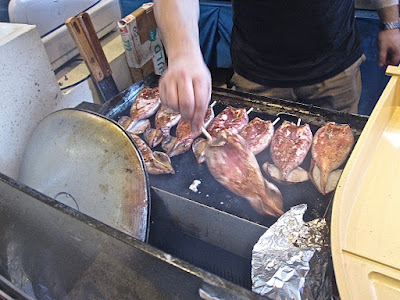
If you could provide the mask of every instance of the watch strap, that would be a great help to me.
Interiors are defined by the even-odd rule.
[[[385,22],[380,24],[380,29],[383,30],[399,29],[400,27],[400,20],[396,22]]]

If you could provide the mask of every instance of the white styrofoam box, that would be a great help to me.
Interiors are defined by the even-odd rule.
[[[64,24],[67,19],[76,15],[85,10],[90,16],[99,39],[117,28],[117,21],[121,19],[121,8],[118,0],[100,0],[95,1],[91,0],[80,1],[74,0],[60,0],[56,1],[42,0],[11,0],[9,7],[10,22],[17,23],[25,23],[38,25],[41,30],[41,36],[51,64],[53,69],[57,69],[79,53],[73,40]],[[20,9],[23,5],[24,10]],[[57,17],[57,11],[60,11]],[[53,7],[52,11],[49,7]]]
[[[72,16],[78,15],[79,13],[88,9],[92,6],[101,1],[97,0],[61,0],[57,1],[47,0],[10,0],[8,8],[9,12],[10,22],[36,25],[40,36],[44,36],[56,28],[64,24],[65,20]]]
[[[64,97],[60,90],[45,49],[39,34],[34,25],[29,25],[6,23],[0,23],[0,123],[0,172],[17,179],[19,168],[27,141],[36,125],[47,115],[59,109],[70,107],[74,107],[86,99],[79,98]]]

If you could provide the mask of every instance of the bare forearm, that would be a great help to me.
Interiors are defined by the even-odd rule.
[[[387,6],[377,9],[380,19],[382,23],[391,22],[395,22],[399,21],[399,9],[398,4],[395,5]]]
[[[188,52],[200,55],[199,36],[198,22],[199,18],[199,5],[198,0],[154,0],[154,10],[157,23],[162,35],[163,40],[169,59],[172,59]]]
[[[377,10],[380,10],[382,8],[397,5],[399,4],[399,0],[370,0],[370,2],[373,8]]]
[[[181,114],[183,119],[190,122],[194,131],[199,131],[204,122],[204,118],[211,95],[211,76],[208,68],[204,61],[202,53],[200,49],[198,21],[199,19],[199,5],[198,0],[154,0],[154,10],[158,28],[160,29],[168,57],[168,68],[159,81],[160,98],[163,103]]]

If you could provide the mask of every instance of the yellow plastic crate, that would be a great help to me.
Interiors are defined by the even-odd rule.
[[[375,107],[350,157],[339,182],[334,198],[331,229],[332,251],[335,273],[341,299],[400,299],[400,146],[400,68],[389,66],[386,73],[392,76]]]

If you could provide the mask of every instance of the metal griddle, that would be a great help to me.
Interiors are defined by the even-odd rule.
[[[198,165],[191,150],[172,159],[176,175],[150,175],[148,179],[151,196],[151,207],[148,243],[142,242],[118,230],[69,207],[27,186],[0,174],[0,288],[17,298],[24,299],[23,292],[34,293],[38,299],[83,298],[198,299],[206,293],[210,299],[265,299],[251,291],[251,250],[259,238],[276,219],[272,217],[258,215],[245,199],[232,193],[216,182],[209,172],[206,165]],[[285,112],[301,118],[303,122],[309,123],[313,132],[329,121],[350,124],[357,140],[367,120],[364,116],[341,113],[279,99],[273,99],[217,88],[213,88],[212,101],[217,101],[215,108],[216,115],[226,106],[253,108],[250,118],[259,117],[266,120],[274,120],[279,112]],[[285,209],[301,203],[307,203],[308,209],[305,219],[311,219],[322,216],[328,211],[333,194],[322,196],[311,182],[292,185],[277,185],[283,194]],[[83,102],[77,108],[94,111],[115,120],[127,114],[136,96],[145,85],[152,87],[158,85],[158,76],[151,75],[123,91],[111,100],[100,106]],[[197,194],[189,190],[189,186],[195,178],[202,181]],[[256,156],[260,163],[270,159],[268,150]],[[302,166],[307,169],[311,160],[308,156]],[[26,282],[30,282],[33,289],[26,289]]]
[[[171,158],[176,174],[160,175],[149,175],[151,186],[173,194],[217,209],[268,227],[275,222],[276,218],[257,214],[250,205],[247,200],[229,191],[215,180],[208,170],[206,164],[198,165],[192,151],[190,150],[182,154]],[[320,127],[328,122],[345,123],[350,125],[357,140],[368,118],[364,116],[339,112],[281,99],[275,99],[214,87],[211,102],[216,101],[214,109],[216,115],[229,105],[237,108],[244,107],[248,109],[252,107],[253,111],[249,115],[250,120],[256,117],[266,120],[274,121],[278,113],[286,113],[281,115],[281,119],[275,126],[275,130],[285,120],[297,122],[297,117],[301,119],[301,124],[308,123],[313,133]],[[304,217],[306,221],[323,216],[329,209],[333,193],[322,195],[310,181],[289,185],[275,183],[283,195],[285,211],[293,206],[305,203],[309,206]],[[129,88],[101,107],[99,112],[114,120],[124,115],[129,116],[129,110],[136,96],[144,86],[155,87],[158,83],[158,77],[151,75],[133,85]],[[256,156],[261,166],[266,161],[272,162],[268,148]],[[189,189],[190,184],[196,179],[202,181],[196,193]],[[311,157],[310,151],[301,166],[308,171],[310,165]],[[164,151],[159,145],[154,150]],[[174,136],[175,127],[170,131]],[[151,120],[154,128],[154,116]]]

